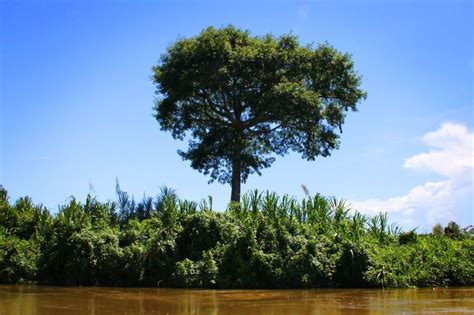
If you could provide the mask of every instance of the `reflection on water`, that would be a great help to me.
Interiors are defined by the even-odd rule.
[[[334,290],[329,289],[307,290],[198,290],[135,288],[88,288],[17,286],[0,286],[0,314],[149,314],[302,314],[376,314],[399,313],[430,313],[435,314],[474,313],[474,287],[429,289],[384,290],[375,289],[371,290],[362,289]]]

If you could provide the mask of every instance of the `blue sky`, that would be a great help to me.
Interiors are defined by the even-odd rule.
[[[100,200],[114,199],[115,178],[119,178],[122,188],[140,200],[144,193],[154,195],[162,184],[175,188],[181,197],[197,200],[212,194],[216,208],[223,209],[230,198],[230,186],[207,183],[209,178],[194,170],[176,154],[176,150],[187,147],[160,130],[152,115],[154,87],[150,79],[151,68],[170,44],[180,36],[194,36],[206,27],[233,24],[256,35],[292,33],[299,36],[302,43],[328,42],[339,50],[351,53],[369,98],[359,105],[359,112],[348,114],[341,140],[341,148],[330,157],[307,162],[294,153],[279,159],[260,176],[253,175],[243,187],[244,191],[256,188],[303,197],[302,183],[311,191],[346,198],[358,209],[367,213],[386,210],[394,220],[405,226],[428,230],[433,223],[457,220],[463,225],[473,224],[473,78],[474,68],[473,45],[473,5],[471,1],[272,1],[32,1],[4,1],[0,3],[1,74],[0,79],[0,182],[8,189],[12,199],[28,195],[54,210],[72,194],[83,200],[92,188]],[[446,171],[446,165],[456,166]]]

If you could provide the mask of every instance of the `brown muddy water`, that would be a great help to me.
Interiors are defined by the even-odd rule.
[[[430,314],[474,314],[474,287],[409,289],[400,290],[360,289],[277,290],[203,290],[136,288],[58,287],[26,286],[14,286],[0,285],[0,314],[52,314],[56,315],[91,314],[268,314],[409,314],[417,313]]]

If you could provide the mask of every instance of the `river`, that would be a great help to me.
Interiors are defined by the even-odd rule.
[[[149,288],[50,287],[40,286],[24,286],[0,285],[0,314],[52,314],[56,315],[65,314],[69,315],[78,314],[246,314],[385,314],[391,313],[400,314],[424,313],[439,314],[474,314],[474,287],[406,289],[327,289],[305,290],[204,290]]]

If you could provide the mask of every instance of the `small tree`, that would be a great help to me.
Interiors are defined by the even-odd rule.
[[[462,233],[461,230],[460,226],[455,222],[454,221],[450,221],[446,227],[445,226],[444,231],[445,235],[451,238],[456,238],[460,237]]]
[[[318,156],[328,157],[331,151],[339,146],[338,138],[348,110],[355,111],[357,103],[366,97],[366,93],[360,89],[360,78],[355,71],[350,55],[341,53],[327,44],[318,45],[315,49],[311,46],[302,46],[294,35],[252,37],[249,32],[230,26],[222,29],[207,28],[195,37],[179,39],[171,45],[155,67],[153,79],[159,96],[156,102],[156,118],[162,130],[171,131],[173,137],[182,141],[186,135],[190,137],[188,150],[178,152],[184,160],[191,160],[191,166],[221,183],[230,183],[232,187],[231,201],[240,201],[240,186],[252,172],[261,175],[261,169],[268,167],[275,161],[275,155],[283,155],[292,150],[302,154],[303,159],[313,160]]]
[[[432,229],[432,234],[438,236],[440,236],[444,234],[444,231],[442,225],[438,223],[439,224],[434,225]]]

